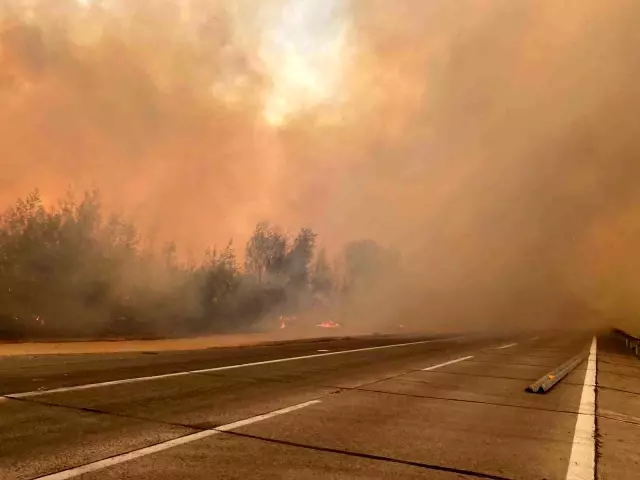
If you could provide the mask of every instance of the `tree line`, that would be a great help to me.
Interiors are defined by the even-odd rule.
[[[121,215],[104,215],[98,192],[87,192],[79,202],[68,196],[53,207],[46,207],[37,190],[8,208],[0,217],[0,339],[57,338],[145,337],[191,335],[214,332],[249,331],[259,328],[276,328],[275,319],[283,315],[340,315],[340,309],[355,292],[366,290],[375,279],[400,267],[399,255],[369,239],[347,244],[341,253],[330,260],[325,251],[317,248],[318,235],[306,227],[291,236],[279,227],[268,223],[259,223],[244,248],[244,261],[240,263],[232,242],[222,249],[207,249],[198,262],[181,260],[175,242],[168,243],[159,248],[143,245],[141,232]]]

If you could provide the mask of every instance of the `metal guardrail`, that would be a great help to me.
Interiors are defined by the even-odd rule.
[[[637,337],[623,330],[619,329],[613,329],[613,332],[620,336],[624,338],[625,342],[625,346],[630,349],[634,352],[636,356],[640,356],[640,337]]]
[[[550,390],[559,382],[579,365],[587,358],[588,351],[584,351],[565,362],[526,388],[525,391],[532,393],[544,394]]]
[[[526,388],[526,392],[533,393],[544,394],[555,386],[559,382],[579,365],[587,358],[588,351],[584,351],[559,366]],[[624,339],[626,347],[632,350],[636,356],[640,357],[640,337],[637,337],[623,330],[614,328],[613,332]]]

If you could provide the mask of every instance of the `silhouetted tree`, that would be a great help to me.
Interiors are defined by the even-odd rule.
[[[278,276],[284,274],[287,254],[288,244],[287,237],[283,234],[279,228],[272,226],[267,223],[261,223],[257,225],[252,236],[247,243],[245,255],[245,271],[250,274],[255,275],[260,283],[267,281],[271,277]]]
[[[329,305],[335,282],[325,251],[320,252],[314,262],[317,234],[304,227],[291,239],[279,227],[264,223],[258,224],[246,246],[244,272],[240,268],[231,242],[221,251],[209,250],[200,264],[181,264],[179,246],[169,241],[156,253],[149,242],[144,243],[135,226],[120,215],[103,216],[99,193],[88,192],[78,201],[69,194],[56,207],[46,207],[36,190],[16,203],[0,215],[0,337],[48,337],[127,336],[185,334],[210,330],[246,329],[265,316],[274,313],[297,314]],[[374,256],[372,246],[351,246],[346,256],[352,277],[356,278]]]
[[[206,325],[216,321],[220,323],[228,323],[233,320],[235,313],[235,300],[241,281],[241,276],[238,268],[236,256],[231,241],[220,254],[215,249],[207,252],[205,263],[201,268],[202,280],[202,290],[201,301]]]
[[[344,258],[346,270],[346,282],[349,287],[355,286],[378,280],[383,276],[396,274],[400,267],[400,258],[398,253],[393,250],[384,247],[372,240],[361,240],[347,244],[344,249]]]
[[[319,253],[313,265],[311,275],[311,281],[312,291],[315,293],[329,294],[334,288],[335,279],[330,265],[327,258],[326,252],[323,248]]]
[[[289,284],[295,288],[300,289],[305,289],[309,287],[310,279],[309,267],[313,258],[317,235],[311,229],[303,228],[295,238],[292,246],[288,249],[285,259],[286,272]]]

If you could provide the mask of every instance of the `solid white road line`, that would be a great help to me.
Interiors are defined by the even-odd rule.
[[[577,418],[566,480],[595,480],[595,438],[596,430],[595,426],[596,418],[595,404],[596,396],[597,365],[596,361],[597,349],[596,338],[594,337],[591,345],[580,402],[579,411]]]
[[[424,371],[429,371],[437,369],[441,367],[457,363],[473,358],[473,356],[467,356],[465,357],[464,357],[449,361],[436,365],[427,368],[421,369]]]
[[[261,415],[218,427],[214,429],[207,430],[188,435],[116,456],[59,472],[54,474],[39,477],[35,480],[63,480],[70,479],[91,472],[103,469],[172,448],[238,428],[301,409],[314,404],[320,403],[320,399],[311,401],[292,406]]]
[[[291,357],[243,364],[231,365],[206,369],[179,372],[118,380],[95,383],[45,390],[33,391],[3,395],[9,398],[25,398],[65,392],[74,391],[140,382],[159,379],[170,378],[194,374],[215,372],[255,366],[281,363],[285,362],[329,356],[369,351],[408,346],[447,341],[457,340],[465,337],[454,337],[447,338],[378,346],[349,350],[314,354],[303,356]]]
[[[496,349],[505,349],[510,348],[519,344],[517,342],[513,342],[515,343],[512,343],[500,346],[501,347],[496,347]]]

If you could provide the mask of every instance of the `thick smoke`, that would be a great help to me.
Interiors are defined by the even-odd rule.
[[[201,250],[210,241],[226,239],[234,233],[246,234],[265,213],[271,188],[269,159],[272,142],[255,119],[261,108],[264,88],[268,83],[256,55],[256,41],[244,25],[233,21],[233,13],[218,2],[193,2],[191,11],[180,9],[180,2],[133,1],[78,2],[69,0],[35,2],[13,1],[6,6],[2,26],[1,148],[3,153],[3,200],[37,187],[52,198],[69,188],[76,190],[98,187],[112,206],[135,216],[150,231]]]
[[[386,296],[366,293],[353,322],[369,325],[401,323],[416,326],[456,325],[461,327],[587,325],[595,318],[633,318],[637,310],[640,232],[638,188],[640,133],[634,114],[640,102],[640,87],[637,81],[640,5],[632,0],[527,1],[499,0],[419,1],[351,0],[334,9],[335,21],[343,24],[340,79],[330,99],[294,110],[279,126],[264,121],[276,77],[265,61],[261,46],[271,18],[296,2],[265,2],[201,1],[165,2],[151,1],[4,0],[0,33],[0,146],[2,166],[0,200],[8,202],[36,186],[52,198],[69,188],[99,187],[111,208],[131,212],[149,233],[172,239],[194,251],[229,238],[246,238],[257,221],[267,218],[286,225],[312,227],[333,252],[352,239],[372,238],[403,253],[404,274],[387,279]]]

